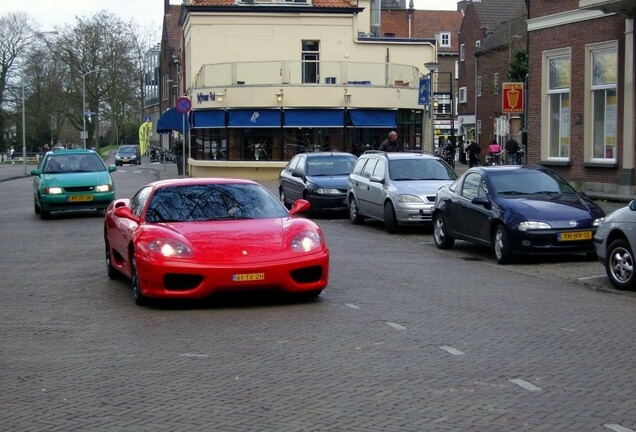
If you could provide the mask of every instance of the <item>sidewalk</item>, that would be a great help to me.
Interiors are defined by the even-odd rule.
[[[38,166],[29,164],[26,165],[26,176],[24,166],[21,162],[14,165],[5,163],[0,165],[0,183],[23,177],[30,177],[30,169],[34,169]],[[176,164],[161,164],[144,162],[142,165],[136,167],[136,169],[144,169],[153,170],[157,172],[158,179],[162,179],[179,178]],[[628,203],[629,202],[636,199],[636,195],[625,195],[599,192],[593,191],[584,191],[589,197],[595,200],[602,200]],[[463,164],[458,162],[455,166],[455,170],[460,177],[468,168],[468,164]]]

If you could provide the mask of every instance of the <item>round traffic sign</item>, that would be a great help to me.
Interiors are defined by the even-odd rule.
[[[191,109],[191,101],[189,98],[185,97],[179,97],[177,100],[176,105],[176,109],[179,113],[183,114],[188,113]]]

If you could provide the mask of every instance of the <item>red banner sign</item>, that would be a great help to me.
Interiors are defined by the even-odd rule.
[[[502,113],[523,113],[523,83],[517,82],[509,82],[507,83],[502,83]]]

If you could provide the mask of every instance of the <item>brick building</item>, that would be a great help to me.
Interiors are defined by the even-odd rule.
[[[636,190],[634,139],[635,118],[634,111],[634,20],[636,4],[633,0],[564,0],[557,2],[546,0],[531,0],[529,4],[528,32],[529,44],[528,107],[527,113],[528,129],[528,161],[551,167],[580,188],[606,192],[633,194]]]

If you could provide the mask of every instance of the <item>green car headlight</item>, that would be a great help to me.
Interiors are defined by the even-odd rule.
[[[96,192],[108,192],[111,190],[111,186],[109,185],[98,185],[96,188]]]
[[[54,195],[55,194],[61,194],[62,192],[62,188],[60,187],[48,187],[44,190],[46,194]]]

